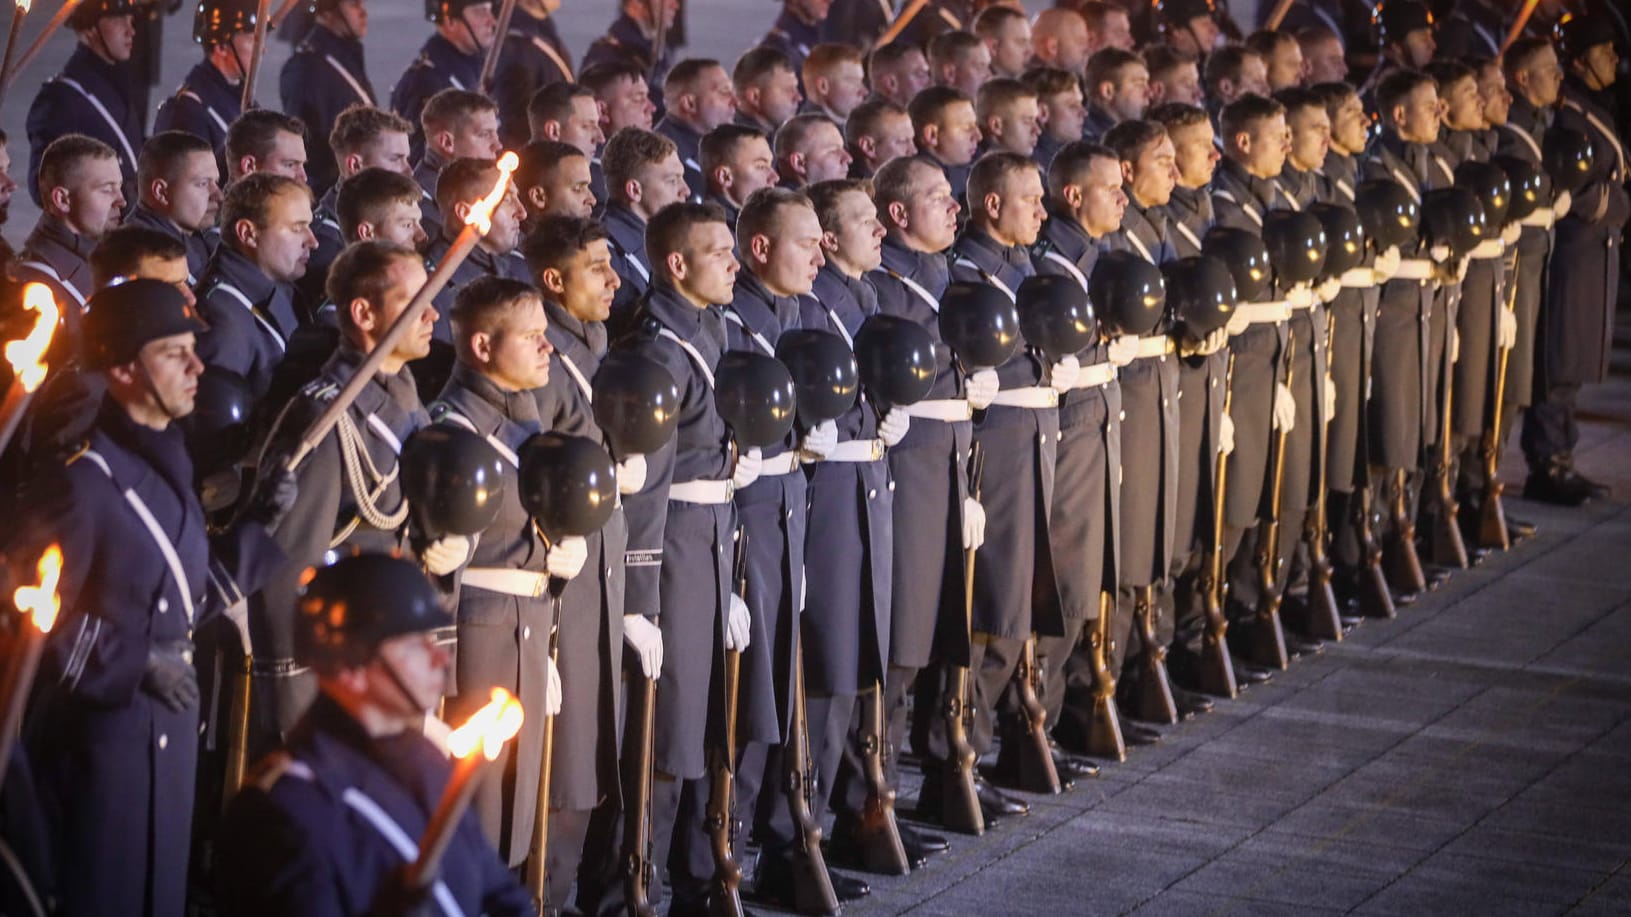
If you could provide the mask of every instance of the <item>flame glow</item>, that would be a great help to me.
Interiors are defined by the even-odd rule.
[[[27,392],[33,392],[45,379],[47,368],[43,358],[57,327],[60,312],[48,287],[40,283],[29,283],[24,287],[23,302],[26,309],[36,312],[39,316],[32,331],[23,339],[6,343],[4,350],[6,360],[11,363],[17,379]]]
[[[53,543],[42,555],[37,565],[40,582],[38,586],[22,586],[14,592],[14,602],[20,612],[31,615],[36,628],[42,633],[50,632],[60,607],[60,599],[57,590],[63,563],[63,556],[59,545]]]
[[[18,14],[25,14],[29,12],[31,7],[31,0],[16,0],[16,6]]]
[[[447,746],[456,758],[467,758],[479,748],[488,761],[496,759],[505,742],[517,735],[524,718],[523,706],[503,688],[495,687],[492,691],[490,702],[472,715],[466,723],[448,735]]]
[[[495,209],[505,196],[511,176],[519,164],[518,156],[513,152],[506,152],[497,160],[497,168],[500,173],[498,180],[487,196],[473,205],[465,221],[466,225],[475,227],[484,235],[491,230],[491,217]]]

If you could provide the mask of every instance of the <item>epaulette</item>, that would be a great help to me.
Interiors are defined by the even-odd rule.
[[[335,399],[340,392],[340,385],[332,381],[319,378],[311,381],[301,388],[299,396],[321,403],[326,403]]]
[[[90,451],[90,443],[88,439],[80,442],[77,445],[70,447],[71,451],[67,455],[64,461],[64,466],[69,466],[73,464]]]
[[[1029,256],[1035,261],[1043,259],[1051,251],[1055,250],[1056,247],[1053,241],[1044,236],[1039,236],[1038,240],[1029,247]]]

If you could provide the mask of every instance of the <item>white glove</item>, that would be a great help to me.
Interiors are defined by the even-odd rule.
[[[451,573],[466,562],[471,552],[472,544],[468,537],[460,535],[448,535],[436,540],[427,546],[421,554],[421,561],[427,572],[435,576],[443,576]]]
[[[1078,359],[1075,355],[1067,355],[1049,368],[1049,383],[1056,392],[1063,393],[1072,389],[1080,374],[1080,367]]]
[[[1287,291],[1286,300],[1289,305],[1298,308],[1305,308],[1313,305],[1315,298],[1315,293],[1312,287],[1307,284],[1298,284]]]
[[[587,542],[582,536],[569,536],[550,546],[546,556],[546,569],[551,577],[566,580],[572,579],[580,573],[587,560]]]
[[[1316,290],[1316,298],[1321,303],[1330,303],[1339,295],[1341,288],[1341,281],[1339,277],[1332,277],[1320,283]]]
[[[738,458],[731,480],[733,485],[736,490],[744,489],[756,481],[762,471],[762,456],[759,448],[752,448],[741,454]]]
[[[1227,345],[1231,333],[1228,328],[1221,328],[1213,331],[1202,341],[1199,353],[1203,355],[1211,355],[1220,351]]]
[[[1498,347],[1503,350],[1509,350],[1515,347],[1517,340],[1518,324],[1515,312],[1511,309],[1501,308],[1498,333]]]
[[[647,464],[644,456],[636,454],[630,456],[617,465],[616,474],[619,493],[625,495],[637,494],[644,489],[647,478]]]
[[[728,619],[726,624],[725,641],[725,649],[739,651],[747,649],[751,641],[751,617],[747,603],[738,595],[733,592],[730,596]]]
[[[1448,246],[1442,243],[1432,245],[1429,251],[1429,255],[1432,261],[1439,263],[1447,262],[1452,254]]]
[[[545,700],[546,714],[550,716],[555,716],[560,714],[562,707],[562,685],[557,665],[546,658],[546,665],[548,674]]]
[[[1451,328],[1448,348],[1449,352],[1449,361],[1452,363],[1459,361],[1460,349],[1460,341],[1458,329]]]
[[[1376,283],[1383,283],[1392,278],[1397,272],[1402,261],[1402,257],[1397,246],[1392,246],[1378,255],[1373,263],[1372,268]]]
[[[1228,336],[1236,336],[1245,332],[1251,326],[1251,322],[1248,316],[1238,308],[1231,316],[1224,330],[1226,331]]]
[[[1509,248],[1518,242],[1522,233],[1522,225],[1514,221],[1503,226],[1501,233],[1501,238],[1504,244]]]
[[[654,622],[640,614],[627,614],[623,618],[624,641],[634,652],[639,659],[644,677],[655,681],[660,677],[664,654],[663,638],[659,626]]]
[[[1566,190],[1561,190],[1554,198],[1554,202],[1552,206],[1552,211],[1556,219],[1561,219],[1569,212],[1572,207],[1572,194]]]
[[[1108,359],[1117,367],[1127,366],[1137,358],[1139,343],[1137,336],[1127,335],[1121,335],[1110,342],[1108,349]]]
[[[979,502],[973,498],[965,498],[963,508],[962,525],[963,545],[966,550],[976,550],[984,543],[986,518],[983,508]]]
[[[1221,420],[1219,434],[1219,452],[1223,455],[1230,455],[1235,449],[1235,427],[1231,415],[1223,412],[1220,416]]]
[[[1272,422],[1274,429],[1289,433],[1294,429],[1296,417],[1296,405],[1294,397],[1289,387],[1282,383],[1276,383],[1272,415]]]
[[[1465,278],[1470,266],[1470,258],[1461,258],[1457,260],[1456,275],[1456,281],[1458,284],[1464,282]]]
[[[830,420],[821,423],[806,432],[799,445],[800,452],[812,460],[818,461],[827,457],[832,453],[837,444],[838,433],[835,421]]]
[[[1326,374],[1322,388],[1322,423],[1329,423],[1334,417],[1337,400],[1336,388],[1331,376]]]
[[[1000,381],[995,369],[985,369],[976,372],[969,376],[965,385],[966,398],[973,409],[980,410],[989,406],[1000,388]]]
[[[877,430],[878,438],[882,440],[886,446],[892,447],[898,444],[906,435],[909,430],[910,416],[902,409],[890,409],[878,424]]]

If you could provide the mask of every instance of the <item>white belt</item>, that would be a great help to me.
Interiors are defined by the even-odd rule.
[[[547,594],[549,574],[521,570],[498,568],[466,568],[461,579],[462,585],[509,595],[536,598]]]
[[[1370,267],[1361,267],[1348,269],[1339,278],[1340,285],[1344,288],[1366,289],[1376,286],[1375,271]]]
[[[731,480],[696,480],[687,482],[675,483],[670,486],[669,501],[703,505],[722,505],[730,502],[734,493],[734,486]]]
[[[1392,279],[1405,280],[1411,280],[1424,282],[1433,278],[1433,263],[1430,259],[1413,258],[1401,259],[1398,270],[1394,273]]]
[[[1012,389],[998,390],[991,403],[995,405],[1030,409],[1056,408],[1058,401],[1058,392],[1050,386],[1031,386]]]
[[[1071,388],[1077,390],[1101,387],[1118,378],[1118,368],[1114,363],[1107,361],[1080,367],[1077,377]]]
[[[880,460],[884,455],[886,447],[883,440],[874,438],[845,441],[837,444],[831,452],[819,460],[826,462],[839,462],[862,463]]]
[[[1541,206],[1518,222],[1523,226],[1549,229],[1554,225],[1556,218],[1554,211],[1548,206]]]
[[[776,456],[762,459],[760,477],[766,477],[784,475],[799,470],[800,458],[798,450],[790,450]]]
[[[1486,260],[1500,258],[1504,256],[1506,249],[1504,241],[1500,238],[1490,238],[1481,242],[1470,252],[1469,257],[1474,260]]]
[[[1171,337],[1164,335],[1152,335],[1139,338],[1136,359],[1170,355],[1175,353],[1175,347]]]
[[[1289,304],[1284,300],[1253,302],[1238,304],[1235,309],[1236,315],[1242,316],[1251,324],[1265,324],[1282,322],[1290,319],[1291,311]]]
[[[904,408],[908,416],[945,422],[969,421],[972,417],[972,410],[966,399],[937,399],[921,401]]]

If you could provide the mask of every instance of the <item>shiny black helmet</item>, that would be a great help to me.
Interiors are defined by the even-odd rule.
[[[199,0],[195,9],[193,28],[193,40],[207,49],[230,41],[236,34],[254,31],[256,24],[255,19],[258,5],[256,0]]]
[[[405,635],[428,632],[453,625],[453,618],[443,606],[441,596],[418,565],[393,554],[365,553],[346,557],[326,566],[307,569],[296,607],[294,642],[296,661],[324,673],[367,664],[382,642]]]

